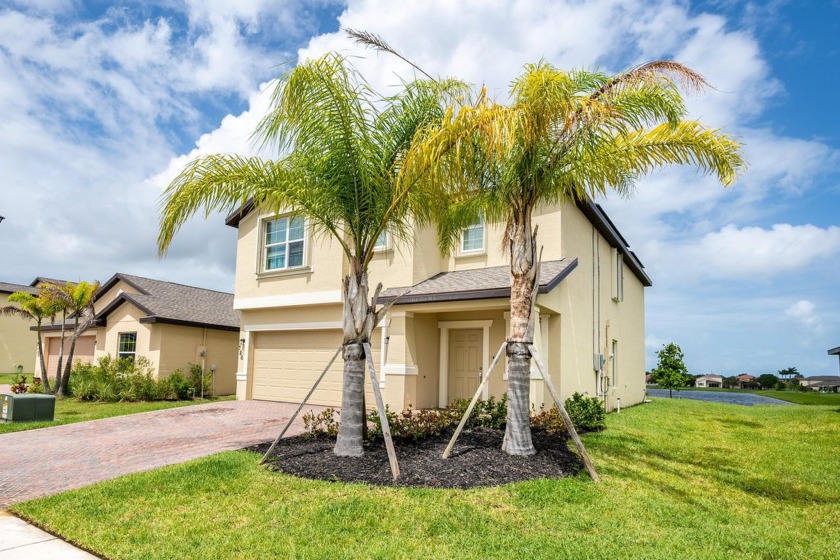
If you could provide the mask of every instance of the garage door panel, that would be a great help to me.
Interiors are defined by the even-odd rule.
[[[259,400],[271,400],[289,402],[301,402],[342,342],[342,333],[337,331],[262,332],[254,335],[254,347],[252,397]],[[313,404],[340,407],[343,369],[343,361],[340,354],[309,401]],[[372,345],[375,365],[379,366],[379,330],[374,332]],[[372,390],[366,377],[366,399],[369,404],[374,402]]]

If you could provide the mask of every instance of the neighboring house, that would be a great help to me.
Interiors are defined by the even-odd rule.
[[[824,392],[837,392],[840,387],[840,376],[809,376],[798,380],[801,386],[812,390]]]
[[[101,286],[95,297],[96,323],[77,339],[74,359],[89,363],[102,356],[127,357],[143,356],[149,360],[157,376],[165,376],[178,368],[189,376],[189,363],[201,364],[208,370],[215,368],[213,390],[216,395],[233,394],[236,388],[235,382],[240,324],[238,312],[233,310],[233,294],[118,273]],[[50,378],[55,375],[60,347],[61,324],[44,326],[45,340],[44,352]],[[65,342],[65,359],[69,350],[69,342]],[[72,321],[68,321],[68,331],[72,330]]]
[[[715,374],[710,374],[697,377],[695,381],[695,387],[718,388],[723,388],[723,376]]]
[[[30,374],[34,372],[35,362],[34,357],[37,339],[30,330],[30,326],[36,323],[32,321],[28,321],[17,315],[0,315],[0,373],[15,373],[19,370],[24,373]],[[37,295],[38,291],[36,287],[0,282],[0,308],[15,304],[10,304],[7,299],[12,293],[21,291]]]
[[[398,247],[386,234],[370,266],[371,292],[378,281],[386,287],[378,303],[390,301],[404,293],[371,338],[376,370],[385,400],[392,410],[442,407],[458,398],[470,398],[478,386],[480,377],[507,336],[510,284],[508,257],[502,248],[504,224],[479,222],[463,230],[459,249],[452,256],[440,256],[434,228],[421,229],[412,243]],[[644,288],[652,284],[638,258],[598,204],[587,202],[544,208],[533,217],[539,228],[538,243],[544,247],[539,283],[535,342],[563,399],[579,392],[602,398],[610,411],[619,397],[625,406],[643,401],[645,386],[644,324]],[[306,221],[291,214],[270,215],[248,204],[228,217],[226,224],[238,228],[235,297],[234,307],[242,313],[241,349],[237,389],[237,398],[300,402],[342,343],[342,309],[340,285],[348,267],[337,242],[322,238],[314,239]],[[340,356],[310,401],[315,404],[338,406],[341,400],[342,364]],[[501,359],[483,396],[501,397],[506,390],[505,359]],[[536,368],[532,367],[531,397],[534,405],[553,404]],[[368,386],[367,404],[375,402]]]
[[[756,380],[755,376],[748,374],[742,374],[735,377],[738,384],[739,388],[743,389],[748,388],[755,384]]]

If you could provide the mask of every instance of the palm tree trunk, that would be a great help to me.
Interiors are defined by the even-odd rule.
[[[46,394],[52,394],[53,392],[50,385],[47,374],[46,365],[44,359],[41,326],[42,324],[40,318],[37,322],[37,334],[38,338],[37,347],[40,362],[41,376],[42,383]]]
[[[59,396],[66,396],[68,393],[69,380],[71,372],[73,357],[74,359],[75,348],[77,339],[76,335],[77,333],[79,320],[77,315],[75,318],[73,335],[71,337],[71,344],[68,355],[63,374],[60,381],[56,380],[57,389],[56,394]]]
[[[364,391],[365,359],[363,343],[369,342],[375,316],[373,307],[368,303],[368,279],[367,272],[362,270],[358,259],[351,259],[349,275],[344,279],[344,313],[343,317],[344,347],[343,353],[344,365],[342,399],[339,431],[334,451],[336,456],[363,456],[363,437],[366,421]]]
[[[58,361],[55,382],[55,387],[57,392],[59,391],[62,384],[62,370],[64,349],[66,328],[66,310],[64,310],[62,314],[62,325]]]
[[[530,367],[531,357],[526,345],[533,343],[533,313],[537,287],[536,250],[536,235],[531,226],[531,210],[526,206],[523,210],[515,212],[508,231],[511,267],[510,330],[507,350],[508,364],[508,405],[506,430],[502,446],[505,452],[512,455],[531,455],[536,453],[532,440],[530,425]]]

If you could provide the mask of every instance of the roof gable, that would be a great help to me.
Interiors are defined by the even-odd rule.
[[[147,315],[139,320],[145,323],[166,323],[238,331],[240,323],[239,312],[233,309],[233,294],[120,273],[118,273],[102,286],[99,293],[104,294],[122,281],[135,288],[139,293],[122,292],[104,307],[96,316],[101,319],[105,318],[123,303],[129,302]]]

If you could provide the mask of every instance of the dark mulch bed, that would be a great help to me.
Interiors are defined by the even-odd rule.
[[[504,431],[485,428],[477,428],[462,432],[448,460],[440,458],[453,432],[418,443],[394,442],[401,473],[396,483],[392,480],[386,451],[383,442],[365,443],[365,456],[358,458],[336,457],[333,453],[334,440],[302,437],[283,438],[268,462],[269,468],[299,477],[331,481],[358,482],[389,486],[449,488],[467,488],[496,485],[539,478],[558,478],[576,475],[582,467],[579,457],[570,450],[565,437],[550,436],[541,431],[533,431],[533,441],[538,453],[529,457],[509,456],[500,449]],[[270,443],[248,448],[261,454],[266,452]]]

